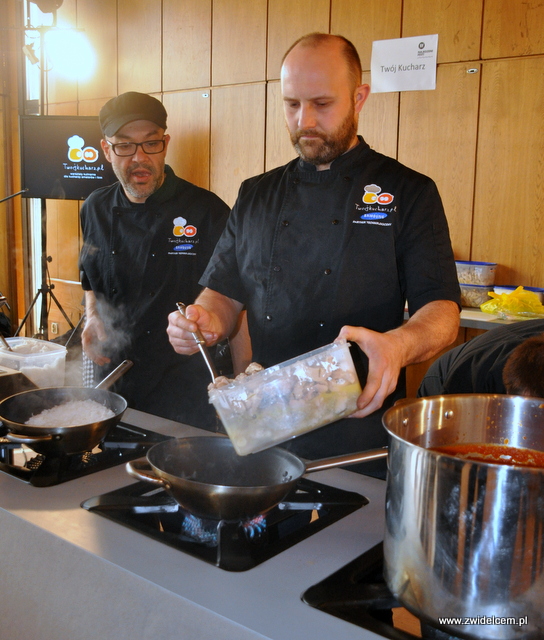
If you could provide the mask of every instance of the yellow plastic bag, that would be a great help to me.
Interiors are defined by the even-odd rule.
[[[488,294],[492,299],[481,304],[480,308],[483,312],[495,315],[502,319],[512,319],[519,320],[535,318],[544,318],[544,307],[536,293],[530,291],[526,291],[521,285],[511,292],[499,294],[492,292]]]

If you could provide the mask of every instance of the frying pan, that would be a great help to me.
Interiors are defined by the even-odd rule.
[[[110,429],[118,423],[127,407],[127,402],[123,397],[106,389],[130,368],[133,363],[126,359],[95,388],[73,387],[52,387],[25,391],[11,396],[0,402],[0,419],[9,431],[4,437],[11,442],[28,445],[34,451],[45,455],[74,454],[92,450],[107,434]],[[81,425],[57,427],[28,425],[24,423],[32,416],[71,400],[79,401],[94,400],[113,411],[114,417]]]
[[[386,457],[387,449],[374,450],[305,463],[292,453],[280,448],[272,448],[247,456],[238,456],[229,438],[218,436],[203,436],[166,440],[150,448],[145,459],[126,463],[127,472],[134,477],[162,487],[185,509],[194,515],[207,519],[241,521],[265,513],[282,501],[295,486],[299,478],[306,473]]]

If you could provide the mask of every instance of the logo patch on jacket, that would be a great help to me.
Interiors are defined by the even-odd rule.
[[[394,199],[394,195],[382,191],[381,187],[375,184],[371,184],[364,187],[364,193],[362,197],[362,204],[355,202],[355,208],[359,217],[353,220],[353,224],[372,224],[382,226],[391,226],[392,223],[388,221],[382,222],[380,221],[387,219],[391,213],[395,211],[396,206],[390,206]]]
[[[173,219],[173,235],[177,237],[194,237],[197,233],[197,228],[192,225],[187,225],[187,220],[181,216]]]

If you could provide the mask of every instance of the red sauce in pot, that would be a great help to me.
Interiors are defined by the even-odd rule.
[[[431,447],[430,450],[440,453],[454,456],[468,460],[513,466],[518,466],[534,468],[544,468],[544,452],[531,449],[521,448],[495,444],[465,443],[464,444],[450,445],[435,447]]]

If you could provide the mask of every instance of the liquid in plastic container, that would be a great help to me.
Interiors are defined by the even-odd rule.
[[[350,415],[357,410],[356,401],[362,391],[347,342],[340,340],[241,379],[235,380],[226,386],[210,389],[209,397],[221,419],[238,455],[245,455],[263,450]]]

